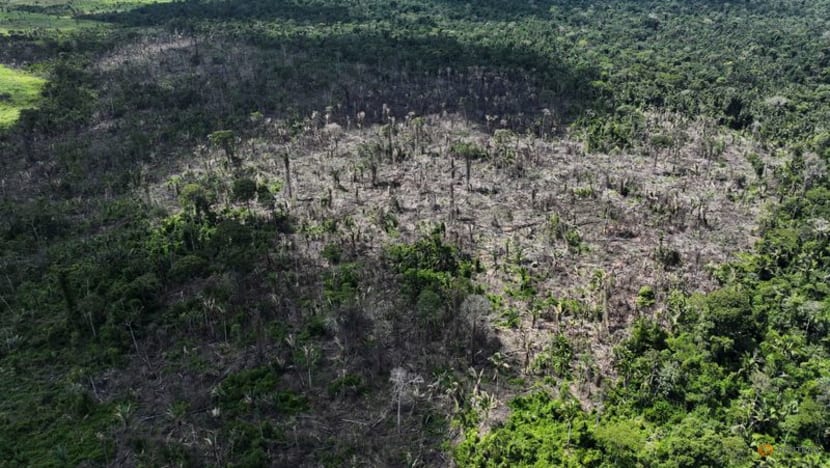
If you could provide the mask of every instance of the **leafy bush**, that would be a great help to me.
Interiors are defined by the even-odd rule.
[[[340,263],[342,259],[343,253],[342,247],[337,244],[331,243],[326,245],[323,249],[321,253],[322,257],[329,261],[331,264],[336,265]]]
[[[170,271],[170,278],[175,281],[185,281],[190,279],[202,277],[208,273],[209,264],[207,260],[197,255],[188,255],[177,259]]]
[[[410,245],[403,244],[393,245],[387,249],[386,255],[393,268],[402,275],[404,293],[413,303],[417,301],[422,291],[429,290],[446,298],[446,294],[449,289],[459,289],[463,291],[471,289],[469,279],[477,269],[474,263],[460,253],[457,248],[443,243],[439,232],[425,237]]]
[[[650,286],[646,285],[646,286],[641,287],[638,293],[636,301],[637,306],[641,308],[646,308],[650,307],[655,304],[656,299],[654,289]]]
[[[327,391],[330,396],[334,396],[355,397],[363,395],[368,391],[368,389],[362,377],[354,374],[346,374],[345,376],[337,378],[330,383],[327,388]]]
[[[488,156],[487,151],[474,143],[466,142],[455,142],[450,149],[451,154],[457,157],[473,160],[483,159]]]
[[[279,390],[281,373],[273,367],[259,367],[238,372],[227,377],[217,388],[215,392],[217,402],[222,411],[231,415],[247,413],[251,407],[289,415],[308,410],[308,398],[288,390]]]
[[[557,334],[551,340],[544,350],[535,358],[533,365],[534,371],[542,373],[550,373],[556,377],[565,378],[570,376],[572,362],[574,358],[574,352],[571,344],[567,338],[561,334]]]
[[[233,181],[232,194],[234,200],[247,203],[252,200],[257,196],[258,187],[256,182],[248,178],[240,178]]]
[[[355,299],[359,290],[359,265],[354,263],[339,264],[334,268],[325,273],[323,295],[327,302],[334,306],[337,306],[349,303]]]

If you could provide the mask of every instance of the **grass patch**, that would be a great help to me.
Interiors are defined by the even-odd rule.
[[[17,120],[22,109],[29,108],[35,106],[40,94],[42,88],[46,81],[43,79],[18,70],[13,69],[0,65],[0,128],[9,126]]]
[[[90,15],[106,13],[122,12],[145,5],[170,2],[170,0],[22,0],[8,0],[5,4],[6,9],[0,12],[0,36],[16,34],[24,35],[52,33],[56,32],[63,33],[103,26],[108,24],[96,20],[83,18],[83,15]]]
[[[85,13],[109,11],[120,11],[144,5],[159,3],[166,3],[173,0],[8,0],[7,5],[13,7],[34,7],[47,9],[64,8],[68,11],[75,13]]]

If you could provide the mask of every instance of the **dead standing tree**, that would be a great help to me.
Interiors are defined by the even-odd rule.
[[[403,368],[397,367],[391,371],[390,381],[392,384],[393,397],[396,405],[396,423],[397,431],[400,432],[402,402],[406,399],[413,399],[420,395],[420,386],[424,383],[424,379],[420,375],[410,372]]]

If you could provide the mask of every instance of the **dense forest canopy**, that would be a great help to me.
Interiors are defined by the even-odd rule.
[[[210,1],[10,0],[0,5],[0,442],[0,466],[228,466],[827,466],[830,461],[830,196],[830,1],[498,0],[220,0]]]

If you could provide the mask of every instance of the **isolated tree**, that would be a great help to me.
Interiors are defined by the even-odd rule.
[[[219,130],[208,135],[209,142],[214,145],[222,148],[230,163],[236,163],[238,161],[235,155],[235,136],[232,130]]]
[[[203,215],[210,217],[212,214],[210,208],[212,202],[212,198],[204,187],[199,184],[192,183],[184,186],[181,190],[179,196],[179,202],[183,209],[190,211],[197,218]]]
[[[240,202],[244,202],[248,206],[253,199],[257,196],[257,185],[254,180],[247,178],[236,179],[233,183],[232,192],[233,199]]]

